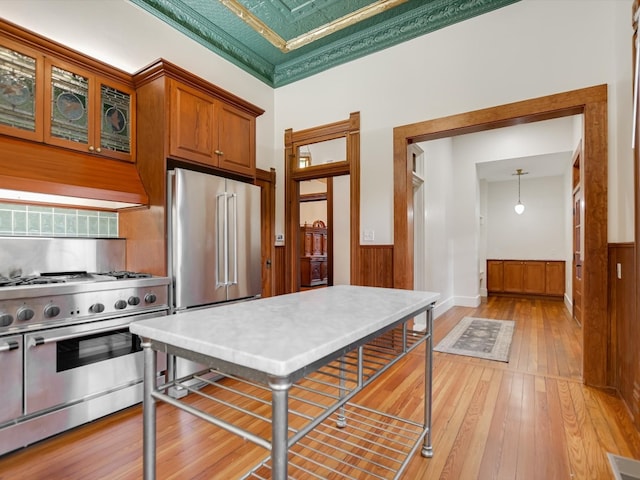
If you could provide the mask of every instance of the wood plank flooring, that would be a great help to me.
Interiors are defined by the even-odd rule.
[[[434,456],[430,460],[416,454],[407,467],[402,479],[516,479],[520,480],[561,479],[613,479],[606,456],[610,452],[627,457],[640,458],[640,434],[634,427],[622,402],[613,393],[585,387],[581,381],[581,330],[572,320],[561,302],[510,298],[491,297],[478,308],[454,307],[434,322],[434,339],[436,343],[464,316],[515,320],[516,326],[509,362],[505,363],[434,352],[433,435]],[[0,458],[0,479],[92,479],[136,480],[142,477],[142,408],[137,406]],[[163,403],[158,409],[158,450],[157,473],[159,479],[230,479],[239,477],[266,454],[264,450]],[[358,403],[380,409],[418,422],[422,420],[421,399],[424,391],[423,350],[421,346],[406,357],[358,397]]]

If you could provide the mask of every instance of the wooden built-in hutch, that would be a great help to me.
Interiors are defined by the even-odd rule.
[[[327,285],[328,281],[328,274],[327,255],[328,249],[327,228],[324,222],[320,220],[315,220],[312,225],[305,224],[300,227],[300,282],[301,287],[312,287],[320,285]]]

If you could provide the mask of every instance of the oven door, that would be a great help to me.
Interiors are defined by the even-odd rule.
[[[129,332],[128,326],[132,321],[166,314],[160,311],[159,313],[101,321],[25,334],[25,414],[30,414],[47,409],[78,402],[141,382],[143,378],[143,358],[139,337]]]
[[[22,415],[22,389],[23,343],[22,335],[13,336],[0,337],[0,385],[2,385],[2,391],[0,395],[1,408],[0,409],[0,424],[16,419]]]

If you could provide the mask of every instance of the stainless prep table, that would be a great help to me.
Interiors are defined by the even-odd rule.
[[[340,475],[347,467],[370,473],[372,478],[398,478],[421,442],[423,456],[431,457],[432,309],[438,297],[437,293],[357,286],[336,286],[200,310],[133,323],[130,330],[142,337],[145,357],[144,414],[144,479],[155,479],[156,401],[166,402],[264,447],[270,453],[242,478],[296,478],[294,473],[319,478]],[[386,414],[351,402],[352,398],[407,353],[426,341],[424,417],[421,423]],[[158,386],[155,377],[157,351],[182,357],[207,365],[208,370]],[[408,321],[426,311],[426,331],[416,331],[408,329]],[[188,399],[194,395],[205,398],[213,404],[211,409],[196,408]],[[176,386],[194,393],[181,399],[169,394]],[[215,381],[207,380],[209,371],[216,374]],[[356,433],[346,433],[353,424]],[[191,386],[194,380],[200,382],[197,388]],[[254,429],[261,422],[268,426]]]

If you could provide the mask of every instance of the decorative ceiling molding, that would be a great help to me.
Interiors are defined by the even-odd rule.
[[[408,1],[409,0],[378,0],[372,4],[359,9],[294,38],[290,40],[286,40],[281,37],[267,25],[254,15],[237,0],[218,0],[273,45],[284,53],[292,51],[338,31],[360,22]]]
[[[289,84],[336,66],[448,26],[520,1],[516,0],[389,0],[360,0],[326,0],[313,2],[293,0],[129,0],[212,51],[274,88]]]

